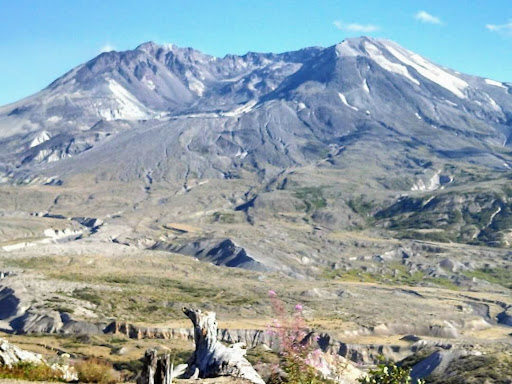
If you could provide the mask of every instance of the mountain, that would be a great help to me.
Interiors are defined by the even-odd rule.
[[[5,205],[14,209],[22,195],[27,197],[22,208],[60,216],[98,217],[128,225],[135,233],[114,236],[117,242],[146,244],[157,249],[184,249],[189,254],[222,264],[222,255],[258,269],[284,265],[291,270],[307,269],[309,258],[330,266],[340,249],[321,236],[306,240],[302,234],[318,231],[370,230],[393,237],[509,247],[512,230],[510,219],[512,191],[507,187],[512,163],[512,84],[466,75],[438,65],[390,41],[363,37],[346,40],[328,48],[315,47],[279,54],[250,53],[217,58],[189,48],[146,43],[130,51],[104,53],[67,73],[37,94],[0,108],[0,174]],[[191,225],[196,231],[171,230],[173,236],[159,232],[165,222]],[[287,226],[290,232],[285,236],[281,227]]]
[[[39,351],[42,341],[56,350],[80,356],[86,350],[124,370],[141,357],[145,347],[155,347],[156,338],[174,338],[172,349],[175,354],[190,344],[183,326],[183,306],[217,312],[222,322],[222,341],[272,344],[263,329],[299,302],[308,325],[315,328],[321,350],[340,354],[362,366],[375,365],[383,354],[390,361],[401,361],[418,376],[430,375],[430,382],[455,382],[476,377],[510,380],[510,328],[512,324],[512,84],[466,75],[438,65],[390,41],[360,37],[325,48],[315,47],[279,54],[252,53],[216,58],[189,48],[146,43],[130,51],[105,53],[75,68],[37,94],[0,108],[0,326],[6,332],[37,335],[32,344]],[[275,361],[265,348],[248,352],[253,360]],[[31,344],[29,335],[13,336],[25,345]]]
[[[158,177],[184,179],[187,169],[178,169],[167,163],[178,157],[185,157],[198,176],[223,177],[233,169],[250,167],[263,172],[275,167],[280,170],[293,165],[305,165],[321,158],[334,147],[351,147],[362,141],[388,141],[395,152],[400,146],[424,145],[430,153],[445,159],[461,158],[498,169],[509,168],[508,158],[496,148],[507,147],[511,131],[512,100],[509,85],[461,74],[434,64],[390,41],[358,37],[328,48],[311,48],[283,54],[264,54],[250,53],[244,56],[211,57],[194,50],[146,43],[132,51],[104,53],[64,75],[38,94],[0,109],[0,131],[4,174],[13,175],[26,171],[31,174],[63,174],[71,172],[65,161],[53,166],[36,166],[81,154],[80,162],[96,168],[96,158],[113,152],[109,146],[125,140],[125,152],[117,155],[123,159],[136,148],[145,152],[156,150],[155,156],[141,156],[140,163]],[[129,161],[121,172],[133,176],[134,163]],[[186,133],[187,143],[176,143],[176,138]],[[208,162],[200,158],[205,149],[209,151]]]

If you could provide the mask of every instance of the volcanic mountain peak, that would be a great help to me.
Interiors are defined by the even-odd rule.
[[[0,165],[8,177],[43,172],[51,175],[78,172],[70,158],[80,155],[84,161],[80,166],[96,170],[98,159],[115,152],[102,146],[116,146],[117,140],[125,140],[126,156],[131,157],[129,147],[146,142],[149,127],[162,127],[150,133],[155,136],[147,145],[141,161],[149,168],[163,168],[157,174],[172,173],[171,179],[181,179],[187,171],[180,170],[184,162],[191,161],[190,173],[224,178],[236,168],[250,169],[268,176],[293,165],[298,166],[314,163],[341,146],[368,145],[378,137],[390,137],[385,153],[400,158],[402,149],[421,143],[435,157],[466,157],[470,161],[500,169],[509,167],[509,158],[494,150],[495,146],[508,145],[511,134],[512,99],[509,86],[495,81],[461,74],[433,63],[389,40],[362,37],[348,39],[328,48],[311,48],[277,54],[251,52],[242,56],[230,55],[220,58],[204,54],[193,49],[147,42],[130,51],[104,53],[70,71],[38,94],[0,109],[0,134],[3,148]],[[175,140],[164,152],[165,158],[151,158],[152,146],[166,142],[176,135]],[[58,163],[49,170],[36,164]],[[117,166],[132,167],[129,160]],[[178,158],[182,165],[169,165]]]

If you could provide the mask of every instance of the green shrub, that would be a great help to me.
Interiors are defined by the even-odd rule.
[[[73,292],[73,297],[86,301],[88,301],[93,304],[98,305],[100,305],[102,300],[101,301],[101,296],[100,296],[90,288],[86,287],[87,288],[75,289]]]
[[[372,211],[376,208],[373,202],[369,201],[367,201],[365,196],[363,195],[347,201],[347,205],[356,213],[362,216],[371,216]]]
[[[506,268],[500,267],[496,268],[492,268],[484,267],[486,268],[477,269],[473,271],[467,271],[462,274],[470,278],[476,278],[487,281],[490,283],[497,284],[507,288],[512,289],[512,268]]]
[[[226,224],[231,224],[235,223],[235,216],[233,213],[215,212],[213,215],[213,222],[218,222]]]
[[[306,206],[306,212],[308,213],[314,210],[324,208],[327,206],[327,202],[324,196],[323,191],[325,187],[321,186],[322,187],[307,187],[299,188],[294,191],[293,196],[297,198],[302,200]]]
[[[59,373],[53,370],[49,366],[42,364],[24,363],[20,363],[9,367],[4,365],[0,367],[0,379],[12,379],[32,381],[62,381]]]
[[[413,384],[410,376],[410,369],[402,368],[397,366],[393,363],[388,364],[382,364],[378,365],[377,369],[371,369],[368,375],[357,380],[361,383],[376,384]],[[424,381],[418,379],[414,384],[424,384]]]

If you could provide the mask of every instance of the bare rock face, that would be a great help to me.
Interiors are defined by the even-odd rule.
[[[41,355],[26,351],[10,343],[4,339],[0,339],[0,363],[7,366],[12,367],[12,366],[22,362],[38,364],[44,364],[45,362]]]
[[[45,365],[50,367],[60,379],[69,382],[78,380],[77,374],[74,368],[67,363],[54,363],[51,365],[39,354],[24,350],[8,342],[6,339],[0,338],[0,365],[11,367],[20,363],[29,363],[37,365]]]
[[[184,375],[184,378],[198,377],[202,378],[222,376],[230,376],[242,378],[256,384],[264,384],[264,382],[245,357],[246,351],[238,344],[227,347],[220,343],[217,338],[217,329],[216,314],[213,312],[201,312],[200,310],[184,308],[183,310],[185,314],[192,322],[194,326],[194,334],[196,350],[188,362],[188,367]]]
[[[18,330],[16,331],[23,334],[38,333],[57,333],[62,328],[63,324],[59,312],[55,311],[45,311],[41,313],[36,313],[28,310],[24,315],[11,321],[12,328]]]

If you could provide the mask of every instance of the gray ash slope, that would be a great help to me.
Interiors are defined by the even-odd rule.
[[[509,247],[512,243],[512,190],[508,186],[512,173],[512,84],[462,74],[435,64],[391,41],[360,37],[325,48],[316,47],[280,54],[251,53],[218,58],[190,49],[146,43],[131,51],[104,53],[64,75],[36,95],[0,108],[0,200],[7,209],[75,217],[96,217],[131,229],[108,237],[122,243],[178,251],[220,264],[240,263],[249,268],[264,269],[281,265],[299,269],[312,269],[311,259],[324,266],[337,265],[345,244],[324,237],[320,231],[370,230],[374,236]],[[182,223],[196,228],[190,232],[164,229],[166,223]],[[228,240],[230,252],[209,252]]]
[[[500,170],[508,169],[511,158],[508,150],[512,131],[512,85],[461,74],[434,64],[392,42],[362,37],[348,40],[328,48],[310,48],[282,54],[264,54],[252,53],[242,56],[211,57],[194,50],[146,43],[131,51],[105,53],[67,73],[38,94],[0,109],[0,165],[5,180],[31,180],[37,175],[61,178],[80,172],[96,172],[110,178],[126,180],[150,174],[152,179],[181,180],[192,172],[200,178],[227,178],[237,174],[239,169],[257,172],[261,177],[272,177],[284,169],[311,164],[328,156],[342,162],[363,150],[384,168],[404,162],[423,164],[430,158],[457,159]],[[426,149],[425,159],[415,159],[405,152],[420,147]]]

